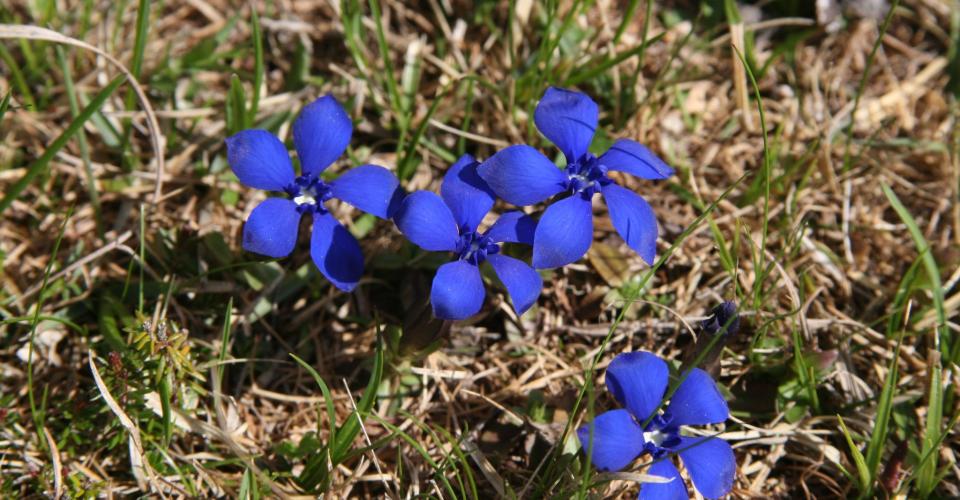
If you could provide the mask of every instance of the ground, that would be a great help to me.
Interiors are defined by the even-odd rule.
[[[732,497],[959,496],[960,470],[956,466],[960,288],[960,105],[960,5],[954,0],[808,2],[420,1],[268,2],[264,6],[218,0],[113,2],[45,0],[0,6],[0,213],[0,421],[0,497],[151,495],[165,496],[494,497],[635,497],[644,458],[620,473],[598,473],[587,465],[573,430],[617,404],[604,387],[604,369],[619,352],[649,350],[674,364],[696,357],[700,323],[724,299],[738,303],[740,330],[724,338],[719,363],[708,366],[729,403],[731,419],[712,430],[734,446],[738,464]],[[445,257],[413,248],[392,225],[341,204],[333,212],[358,237],[366,257],[365,278],[352,294],[336,290],[311,263],[307,224],[291,257],[270,260],[241,249],[243,221],[267,194],[241,185],[227,164],[224,138],[246,127],[267,128],[292,145],[291,123],[302,106],[328,92],[342,102],[355,123],[351,146],[330,172],[372,162],[395,171],[406,190],[437,190],[445,170],[464,152],[483,160],[509,144],[531,144],[561,162],[556,149],[533,127],[533,108],[549,85],[579,89],[599,103],[601,124],[591,149],[602,153],[617,137],[639,140],[676,169],[664,182],[616,177],[648,200],[659,220],[658,261],[651,267],[625,245],[596,201],[594,244],[587,257],[563,269],[541,272],[545,286],[536,306],[519,318],[492,274],[483,311],[468,321],[435,322],[425,307],[433,272]]]

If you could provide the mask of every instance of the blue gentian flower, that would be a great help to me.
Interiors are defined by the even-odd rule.
[[[334,197],[381,218],[388,218],[399,204],[402,194],[397,177],[382,166],[364,165],[351,170],[332,181],[321,180],[320,174],[343,154],[351,138],[353,123],[340,104],[329,94],[305,106],[293,126],[294,141],[301,167],[301,175],[297,177],[284,144],[269,131],[257,129],[244,130],[226,139],[228,162],[241,183],[250,187],[288,194],[287,198],[274,197],[265,200],[254,209],[244,225],[242,243],[245,250],[275,258],[285,257],[291,253],[296,243],[300,220],[303,214],[312,214],[311,257],[321,272],[338,288],[348,292],[355,288],[363,272],[364,261],[358,241],[329,212],[325,204]]]
[[[701,322],[700,326],[703,331],[711,336],[719,334],[724,335],[734,335],[739,331],[740,321],[739,317],[737,313],[736,303],[732,301],[725,301],[715,307],[711,312],[711,316]]]
[[[644,483],[640,490],[639,499],[689,499],[685,484],[669,455],[679,454],[696,488],[706,498],[719,498],[731,490],[736,469],[735,456],[727,441],[714,437],[697,437],[680,435],[681,426],[723,423],[729,416],[727,404],[708,374],[698,368],[693,369],[679,386],[662,413],[658,412],[645,427],[640,427],[659,407],[668,385],[668,367],[665,361],[648,352],[633,352],[618,355],[607,368],[606,381],[608,389],[625,409],[610,410],[596,417],[593,422],[578,429],[577,434],[585,451],[590,449],[591,427],[593,438],[591,462],[600,470],[617,471],[626,467],[641,454],[650,454],[655,461],[649,470],[649,474],[672,479],[665,483]]]
[[[560,267],[573,262],[585,255],[593,240],[593,230],[591,201],[594,195],[600,193],[606,201],[612,223],[627,244],[651,265],[655,257],[658,226],[653,210],[642,197],[618,185],[607,175],[609,171],[620,171],[646,179],[666,179],[674,171],[643,145],[628,139],[618,139],[607,152],[597,157],[588,151],[598,123],[598,107],[590,97],[578,92],[550,87],[545,93],[535,110],[534,121],[540,132],[563,152],[567,165],[562,171],[536,149],[526,145],[514,145],[500,151],[486,161],[479,169],[479,174],[499,197],[515,205],[524,206],[539,203],[554,195],[566,194],[546,209],[538,224],[534,238],[533,265],[538,269]]]
[[[439,319],[460,320],[476,314],[482,307],[485,291],[479,267],[484,261],[488,261],[507,289],[516,312],[521,315],[536,301],[543,283],[538,273],[526,263],[500,253],[500,243],[507,242],[532,244],[536,222],[528,216],[518,211],[503,214],[484,232],[477,231],[481,221],[494,205],[495,197],[486,184],[477,174],[478,162],[469,155],[463,155],[447,172],[441,186],[441,197],[429,191],[415,191],[404,199],[394,218],[398,228],[410,241],[427,251],[446,251],[455,253],[456,259],[439,267],[432,284],[431,301],[434,315]]]

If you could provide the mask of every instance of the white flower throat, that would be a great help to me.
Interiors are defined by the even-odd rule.
[[[307,204],[312,205],[317,205],[317,193],[312,187],[308,187],[301,189],[300,194],[294,197],[293,200],[298,206]]]
[[[660,448],[667,437],[666,433],[662,432],[659,430],[655,430],[643,433],[643,437],[646,442],[651,443]]]

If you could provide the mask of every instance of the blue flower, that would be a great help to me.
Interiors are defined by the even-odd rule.
[[[740,321],[738,316],[735,302],[731,301],[726,301],[716,306],[711,312],[711,316],[701,322],[700,326],[703,332],[711,336],[719,335],[735,335],[739,330]]]
[[[244,225],[242,245],[248,251],[276,258],[285,257],[291,253],[296,243],[301,216],[308,213],[312,215],[311,257],[321,272],[338,288],[348,292],[355,288],[363,272],[364,261],[358,242],[329,212],[325,204],[334,197],[381,218],[388,218],[399,204],[402,194],[397,177],[382,166],[364,165],[351,170],[332,181],[321,180],[320,174],[343,154],[351,138],[352,122],[340,104],[329,94],[305,106],[293,127],[294,141],[301,167],[301,176],[296,176],[286,148],[278,138],[266,130],[254,129],[244,130],[226,139],[228,162],[241,183],[249,187],[286,193],[288,198],[267,198],[254,209]]]
[[[620,139],[605,153],[597,157],[588,151],[598,123],[598,108],[594,101],[582,93],[550,87],[545,93],[534,113],[535,124],[543,135],[561,149],[568,165],[561,171],[544,155],[528,145],[510,146],[498,152],[479,167],[479,174],[499,197],[515,205],[524,206],[539,203],[554,195],[565,193],[565,197],[551,204],[540,219],[534,239],[533,264],[538,269],[564,266],[581,258],[588,250],[593,240],[591,199],[599,192],[606,201],[614,227],[624,239],[647,263],[652,264],[655,257],[658,228],[653,210],[642,197],[618,185],[607,175],[609,171],[620,171],[646,179],[666,179],[674,171],[644,146],[630,139]]]
[[[679,453],[696,489],[706,498],[716,498],[727,494],[732,487],[736,468],[735,457],[729,444],[720,438],[682,436],[680,426],[717,424],[725,421],[729,415],[727,404],[708,373],[696,368],[689,372],[662,413],[655,414],[645,428],[641,424],[656,411],[665,394],[668,382],[668,367],[665,361],[647,351],[620,354],[611,362],[606,373],[606,385],[617,401],[627,408],[608,411],[596,417],[593,422],[578,429],[577,434],[585,450],[590,450],[591,428],[593,433],[592,462],[599,470],[614,471],[623,469],[643,453],[649,453],[655,461],[649,470],[649,474],[672,479],[665,483],[644,483],[641,487],[639,499],[689,499],[685,485],[669,455]]]
[[[520,315],[535,302],[543,284],[538,273],[526,263],[500,253],[500,243],[507,242],[532,244],[536,221],[519,211],[505,213],[485,232],[478,232],[478,225],[494,205],[495,197],[486,184],[477,174],[478,162],[469,155],[463,155],[447,172],[441,186],[441,197],[429,191],[417,191],[404,198],[394,218],[398,228],[410,241],[427,251],[447,251],[455,253],[456,259],[439,267],[432,284],[431,301],[434,315],[439,319],[454,320],[466,319],[481,309],[486,292],[478,265],[488,261],[509,292],[515,310]]]

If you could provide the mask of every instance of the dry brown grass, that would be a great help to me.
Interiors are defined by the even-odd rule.
[[[689,19],[667,28],[659,15],[651,22],[650,35],[664,34],[646,50],[635,90],[639,110],[632,115],[614,98],[638,68],[635,56],[579,86],[600,101],[607,135],[632,138],[649,145],[679,170],[670,184],[623,180],[652,203],[661,223],[661,253],[702,213],[693,200],[707,205],[747,174],[704,224],[678,246],[642,297],[613,334],[600,367],[621,351],[644,349],[677,360],[694,344],[680,317],[693,324],[721,299],[740,298],[745,330],[726,347],[719,381],[730,390],[735,417],[723,434],[735,444],[739,466],[735,497],[826,497],[854,495],[854,484],[838,467],[855,470],[835,415],[839,413],[853,432],[868,436],[896,340],[885,324],[902,278],[919,253],[880,187],[890,185],[916,219],[942,272],[950,330],[957,333],[960,196],[956,97],[947,92],[951,12],[957,2],[903,1],[870,67],[866,66],[881,20],[856,17],[836,33],[818,28],[784,55],[773,53],[797,27],[775,25],[754,31],[756,62],[774,61],[758,82],[774,156],[769,211],[753,185],[763,167],[763,139],[755,101],[738,102],[736,72],[725,23],[696,26],[696,35],[671,58],[691,27]],[[134,124],[127,151],[106,143],[92,123],[85,128],[106,233],[99,238],[79,143],[74,139],[5,213],[0,227],[4,316],[59,315],[80,321],[85,334],[56,323],[41,323],[33,384],[49,391],[47,416],[63,474],[117,496],[137,489],[122,431],[99,395],[88,367],[88,347],[97,347],[105,373],[109,349],[102,341],[103,296],[122,285],[139,253],[139,206],[145,206],[147,281],[178,284],[164,315],[187,329],[194,351],[215,360],[227,297],[233,297],[234,357],[219,398],[210,393],[175,420],[178,430],[162,462],[177,465],[180,475],[150,477],[139,485],[166,496],[188,495],[187,476],[203,496],[237,495],[245,464],[280,497],[302,494],[288,475],[270,475],[288,466],[277,447],[317,430],[320,398],[313,379],[286,355],[290,351],[308,360],[331,386],[340,420],[346,419],[363,389],[376,341],[375,327],[357,316],[399,325],[424,277],[380,266],[369,256],[404,251],[399,232],[381,222],[361,242],[368,259],[368,284],[346,296],[319,282],[297,288],[299,294],[274,301],[272,285],[254,291],[238,270],[195,279],[196,275],[224,264],[203,238],[221,233],[236,264],[253,259],[239,249],[242,220],[264,195],[241,187],[223,168],[224,109],[231,73],[253,71],[252,55],[229,56],[250,46],[249,9],[218,0],[192,0],[155,7],[141,80],[156,109],[167,149],[160,201],[152,199],[157,165],[143,113],[117,93],[104,105],[104,117],[120,130],[126,117]],[[542,459],[561,434],[591,359],[618,311],[617,287],[649,269],[621,243],[609,224],[599,221],[590,257],[550,276],[534,313],[517,319],[501,294],[490,296],[481,316],[455,325],[439,351],[399,366],[386,380],[377,414],[409,434],[438,462],[452,454],[438,428],[459,439],[483,498],[502,494],[505,482],[516,495],[534,496]],[[502,1],[486,13],[460,1],[383,2],[391,59],[380,58],[369,11],[362,18],[364,67],[359,67],[348,51],[338,2],[280,1],[262,18],[267,66],[260,118],[295,112],[313,97],[330,92],[346,103],[356,122],[351,155],[333,168],[368,162],[396,166],[395,121],[382,80],[386,64],[402,70],[405,59],[421,62],[412,123],[419,125],[436,99],[442,99],[423,138],[443,149],[455,150],[466,111],[463,94],[441,95],[448,83],[476,74],[497,86],[475,85],[465,150],[483,159],[505,143],[540,143],[527,112],[537,96],[511,83],[542,41],[543,6],[518,2],[513,54],[500,29],[508,24]],[[25,364],[16,353],[29,342],[29,321],[1,326],[2,412],[19,414],[16,423],[0,430],[0,471],[14,479],[10,494],[54,493],[51,455],[30,417]],[[71,120],[59,65],[47,75],[27,75],[40,103],[26,108],[9,71],[0,71],[0,94],[14,93],[0,133],[0,186],[9,189]],[[394,439],[348,462],[335,473],[331,496],[444,496],[431,467],[407,442]],[[888,464],[898,441],[914,439],[926,410],[935,318],[927,293],[918,292],[901,357],[895,433],[881,464]],[[572,27],[590,35],[570,42],[552,64],[575,66],[605,51],[624,52],[641,40],[644,4],[618,43],[612,39],[622,12],[616,2],[601,1],[577,16]],[[795,331],[806,354],[823,363],[818,388],[822,408],[786,418],[791,405],[777,405],[777,387],[792,378]],[[120,12],[97,1],[85,41],[129,62],[134,42],[135,4]],[[115,73],[90,52],[71,50],[68,56],[78,91],[93,96]],[[449,163],[424,143],[415,150],[422,161],[406,188],[436,189]],[[228,26],[233,15],[241,19],[215,47],[224,57],[209,67],[183,68],[170,65]],[[632,498],[637,492],[633,481],[615,480],[596,494]],[[291,91],[300,43],[313,80]],[[960,495],[960,472],[951,465],[937,494]],[[36,22],[25,2],[5,8],[7,21]],[[716,232],[732,247],[736,274],[721,265]],[[46,267],[58,276],[56,292],[37,302]],[[939,454],[941,463],[955,463],[956,433],[950,431]],[[309,269],[308,253],[300,250],[279,265],[288,270]],[[764,251],[771,269],[754,268],[765,219],[770,223]],[[147,292],[148,315],[166,298],[165,286]],[[372,417],[364,430],[373,442],[390,432]],[[853,115],[850,169],[844,171],[845,129]],[[98,408],[85,428],[71,421],[91,406]],[[60,226],[66,227],[56,263],[49,262]],[[75,37],[77,26],[58,20],[51,28]],[[956,372],[949,370],[948,400],[956,401]],[[5,43],[15,61],[24,62],[18,43]],[[31,43],[35,54],[52,57],[52,47]],[[855,95],[864,70],[867,84],[855,110]],[[251,315],[264,299],[272,301],[266,315]],[[355,221],[358,214],[343,206],[337,218]],[[59,13],[78,9],[74,2],[57,2]],[[97,439],[66,437],[72,432],[99,433]],[[611,407],[609,397],[599,393],[597,410]],[[215,369],[201,369],[209,392]],[[114,392],[123,369],[109,376]],[[545,493],[561,496],[564,484]],[[289,118],[278,129],[289,136]],[[765,290],[754,299],[757,279]]]

